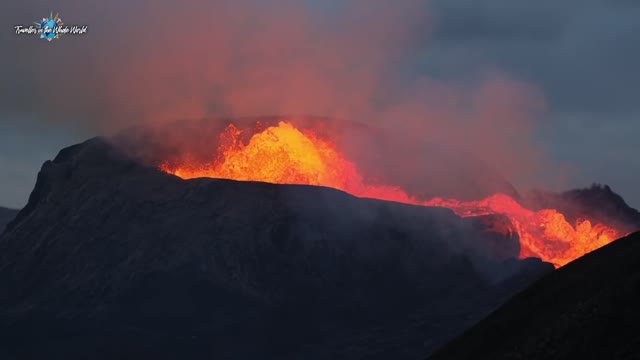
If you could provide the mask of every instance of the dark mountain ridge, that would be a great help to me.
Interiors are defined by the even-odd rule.
[[[555,193],[538,190],[533,191],[524,196],[524,204],[528,207],[534,210],[549,208],[557,209],[573,222],[577,219],[582,218],[587,218],[599,223],[608,224],[627,233],[640,230],[640,212],[629,206],[621,196],[613,191],[608,185],[594,184],[590,187],[582,189],[576,189],[559,193]]]
[[[448,210],[357,198],[334,189],[211,179],[183,180],[140,164],[100,137],[62,150],[56,158],[44,164],[28,202],[0,238],[0,353],[9,359],[108,359],[112,358],[263,359],[389,358],[410,359],[425,356],[499,305],[504,299],[554,267],[534,259],[518,261],[518,239],[486,233],[475,219],[461,219]]]

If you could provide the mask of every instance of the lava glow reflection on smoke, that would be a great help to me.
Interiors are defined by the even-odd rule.
[[[463,201],[436,198],[424,201],[413,198],[399,187],[366,184],[353,163],[347,160],[331,143],[317,137],[311,132],[302,132],[287,121],[277,124],[253,135],[246,145],[241,140],[241,131],[231,124],[220,136],[220,145],[217,158],[208,163],[185,162],[171,165],[167,163],[160,166],[161,170],[185,179],[205,177],[231,179],[245,181],[258,181],[281,184],[302,184],[324,186],[338,189],[359,197],[373,198],[417,205],[445,207],[451,209],[461,217],[467,217],[494,214],[506,215],[511,221],[514,230],[519,234],[521,247],[520,258],[538,257],[559,267],[624,235],[604,224],[593,224],[588,220],[580,220],[575,224],[570,224],[564,215],[553,209],[533,211],[524,208],[508,195],[497,194],[479,201]]]

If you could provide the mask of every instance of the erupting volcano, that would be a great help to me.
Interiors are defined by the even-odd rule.
[[[192,160],[182,160],[178,163],[165,162],[159,166],[161,170],[184,179],[205,177],[230,179],[244,181],[257,181],[281,184],[303,184],[335,188],[359,197],[372,198],[424,206],[447,207],[462,217],[469,217],[496,214],[505,215],[510,219],[511,228],[507,230],[518,234],[521,247],[520,258],[538,257],[559,267],[624,235],[621,231],[603,224],[593,224],[589,219],[579,219],[572,225],[563,214],[553,209],[534,211],[524,208],[512,197],[502,194],[496,194],[479,201],[461,201],[454,199],[435,198],[427,200],[416,198],[397,186],[371,183],[361,175],[355,164],[347,159],[334,144],[310,131],[302,131],[290,123],[283,121],[276,126],[257,130],[246,144],[243,140],[243,132],[231,124],[220,136],[220,145],[209,163]]]

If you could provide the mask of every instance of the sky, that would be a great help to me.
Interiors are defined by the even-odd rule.
[[[608,184],[634,207],[640,209],[640,141],[640,2],[633,0],[543,0],[532,2],[505,0],[347,0],[343,1],[295,0],[182,1],[120,0],[92,3],[78,0],[22,1],[8,0],[0,13],[2,54],[0,66],[0,205],[17,208],[25,205],[40,166],[66,146],[134,124],[164,119],[225,115],[255,115],[270,112],[294,112],[364,119],[409,133],[444,138],[457,144],[470,144],[521,189],[536,186],[559,190],[588,186],[594,182]],[[59,12],[65,23],[89,25],[89,34],[49,42],[15,34],[13,25],[29,24],[52,12]]]

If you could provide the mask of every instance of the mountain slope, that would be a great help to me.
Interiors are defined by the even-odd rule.
[[[635,233],[587,255],[545,277],[512,299],[493,314],[430,358],[431,360],[468,359],[637,359],[640,353],[640,256],[640,233]]]
[[[114,358],[193,359],[343,359],[382,358],[409,359],[422,357],[487,314],[518,289],[554,268],[537,260],[515,261],[519,248],[516,239],[485,233],[474,219],[461,219],[448,210],[357,198],[333,189],[209,179],[183,180],[135,162],[101,138],[62,150],[55,160],[44,163],[28,203],[0,238],[0,352],[17,358],[104,359]]]
[[[18,212],[18,210],[11,209],[0,207],[0,234],[5,231],[4,230],[6,225],[12,220],[13,220]]]

